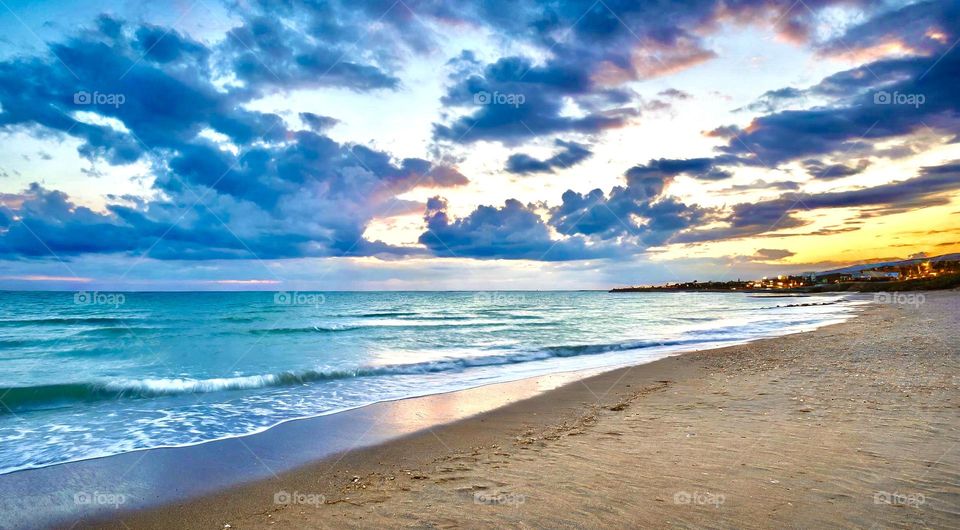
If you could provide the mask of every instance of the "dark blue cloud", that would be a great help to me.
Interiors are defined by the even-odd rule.
[[[893,209],[916,208],[945,204],[949,203],[949,198],[944,195],[960,189],[960,161],[955,161],[942,165],[921,168],[918,176],[914,178],[862,189],[806,195],[801,196],[804,206],[811,209],[873,206],[880,206]]]
[[[541,172],[552,172],[557,169],[566,169],[578,164],[593,155],[592,151],[585,145],[570,141],[558,140],[554,144],[561,149],[554,155],[544,160],[537,159],[523,153],[518,153],[510,156],[507,161],[506,170],[511,173],[522,174]]]
[[[453,107],[476,109],[472,114],[458,118],[447,124],[434,124],[434,135],[436,139],[460,143],[471,143],[479,140],[498,141],[507,144],[514,144],[531,137],[569,132],[592,133],[625,125],[629,119],[640,114],[635,107],[621,106],[622,92],[600,92],[588,95],[593,84],[586,71],[560,65],[536,66],[526,58],[508,57],[486,66],[483,70],[464,77],[462,72],[457,72],[458,80],[442,99],[443,104]],[[602,107],[581,117],[563,116],[563,97],[571,95],[580,95],[594,99]]]
[[[64,193],[46,190],[34,184],[20,196],[15,197],[18,207],[14,210],[5,204],[0,211],[7,220],[7,229],[0,237],[0,255],[34,257],[55,255],[66,255],[82,253],[113,252],[135,249],[137,245],[135,234],[129,228],[114,222],[108,217],[81,206],[73,205]],[[10,221],[15,214],[17,221]],[[14,197],[7,196],[4,202]]]
[[[280,20],[270,16],[259,16],[247,20],[243,26],[231,30],[223,49],[230,58],[233,73],[253,90],[285,90],[309,86],[342,86],[361,91],[384,88],[393,89],[399,85],[399,80],[376,65],[352,61],[348,57],[348,51],[341,46],[347,43],[339,42],[333,46],[309,39],[304,34],[288,30]]]
[[[142,55],[144,59],[161,63],[179,62],[184,60],[187,55],[193,56],[199,60],[204,60],[209,56],[209,52],[205,47],[182,36],[172,29],[149,25],[143,25],[135,31],[135,47]],[[105,30],[115,38],[119,37],[118,31],[119,25],[115,20],[112,26],[108,26]]]
[[[8,226],[0,236],[0,257],[57,257],[65,259],[77,254],[102,253],[144,254],[155,259],[254,259],[383,254],[408,254],[414,251],[363,239],[362,235],[370,214],[356,211],[356,205],[328,197],[307,194],[302,200],[287,196],[278,199],[275,211],[285,215],[276,217],[244,201],[232,201],[221,196],[212,204],[197,202],[191,205],[168,202],[142,202],[135,206],[112,204],[103,214],[72,203],[62,192],[46,190],[35,184],[22,193],[3,197],[0,218]]]
[[[786,7],[773,0],[698,0],[682,3],[577,0],[570,2],[473,3],[454,7],[438,1],[402,3],[377,0],[341,3],[288,0],[256,3],[233,13],[239,23],[222,38],[200,41],[168,28],[102,16],[72,37],[51,44],[48,57],[13,56],[0,61],[0,128],[70,136],[80,140],[79,153],[92,161],[111,164],[148,163],[156,179],[154,199],[110,199],[105,213],[83,208],[58,191],[35,186],[2,198],[0,251],[4,256],[119,252],[171,259],[314,256],[417,252],[363,239],[367,225],[385,212],[417,206],[397,197],[419,187],[442,188],[467,184],[467,178],[450,165],[417,158],[398,159],[372,147],[336,142],[325,134],[337,120],[311,112],[299,115],[307,130],[292,130],[280,115],[249,110],[250,103],[272,93],[327,85],[357,92],[401,89],[397,74],[414,55],[437,52],[434,24],[470,24],[545,53],[537,61],[517,56],[494,58],[487,64],[465,51],[449,63],[451,78],[442,102],[454,110],[433,126],[439,142],[492,141],[514,146],[531,138],[579,133],[587,136],[630,123],[650,108],[628,83],[672,72],[714,57],[705,37],[724,19],[763,23]],[[620,255],[671,242],[730,238],[801,224],[797,208],[871,208],[882,213],[943,203],[957,179],[956,169],[930,168],[910,181],[860,190],[801,196],[800,207],[790,195],[719,211],[687,205],[665,193],[669,182],[680,175],[708,181],[726,179],[735,165],[776,166],[797,160],[824,179],[854,174],[867,166],[849,161],[889,155],[874,144],[926,129],[957,135],[959,58],[950,45],[958,38],[956,2],[922,2],[894,9],[855,1],[867,15],[837,40],[813,43],[822,54],[844,54],[840,41],[857,41],[854,52],[901,37],[916,53],[907,57],[881,60],[834,75],[803,91],[789,86],[760,96],[768,105],[749,127],[721,126],[711,134],[728,140],[715,158],[654,159],[626,171],[624,184],[608,191],[566,192],[560,204],[482,206],[464,218],[452,220],[439,200],[429,202],[421,244],[437,255],[558,260]],[[582,162],[592,153],[582,144],[556,140],[557,153],[543,161],[518,152],[507,162],[510,172],[547,172]],[[833,0],[806,0],[807,9],[788,10],[776,29],[791,38],[809,39],[816,14]],[[925,102],[917,106],[877,103],[876,93],[923,95]],[[780,103],[809,95],[826,99],[825,107],[782,111]],[[85,110],[122,123],[122,128],[79,120]],[[121,105],[85,100],[81,96],[123,96]],[[664,98],[684,99],[688,94],[672,89],[660,92]],[[728,226],[713,231],[696,228],[715,220]],[[226,143],[209,140],[209,130],[226,137]],[[566,112],[571,102],[581,113]]]
[[[803,162],[804,168],[813,178],[827,180],[841,178],[855,175],[864,172],[870,165],[870,161],[866,159],[862,159],[854,165],[840,164],[841,163],[828,164],[816,159],[808,159]]]
[[[895,42],[917,53],[925,55],[942,51],[946,38],[936,38],[936,32],[956,23],[960,7],[953,1],[928,0],[909,4],[880,13],[848,29],[844,33],[818,45],[820,52],[826,55],[852,55],[857,52]]]
[[[512,154],[508,159],[505,169],[509,172],[516,174],[524,174],[546,172],[553,172],[553,166],[546,161],[538,159],[523,153]]]
[[[730,142],[720,150],[766,166],[776,166],[788,161],[834,154],[885,155],[873,146],[882,141],[918,132],[937,131],[955,134],[960,130],[960,93],[954,88],[960,72],[960,55],[951,46],[960,36],[960,5],[953,3],[921,3],[905,8],[900,15],[922,20],[927,29],[936,28],[942,38],[936,40],[925,37],[923,48],[930,53],[876,61],[830,76],[805,92],[834,99],[832,105],[803,110],[786,110],[757,118],[744,130],[729,128],[714,131],[714,136],[729,136]],[[868,22],[849,31],[852,35],[876,35],[877,40],[888,38],[893,21],[882,24]]]
[[[859,5],[866,10],[874,9],[869,2],[861,1],[807,0],[807,9],[792,9],[777,0],[739,0],[734,2],[714,0],[692,0],[681,2],[639,2],[631,0],[611,0],[599,3],[588,0],[576,0],[558,3],[533,0],[522,0],[510,4],[509,9],[496,2],[473,3],[458,7],[455,17],[495,28],[500,35],[528,41],[550,51],[556,62],[589,72],[592,77],[615,76],[617,80],[636,80],[676,69],[712,56],[703,37],[731,18],[747,23],[769,25],[771,21],[777,22],[776,30],[794,35],[807,35],[816,22],[816,12],[825,7],[839,3]]]
[[[128,27],[116,18],[100,17],[97,30],[80,31],[80,36],[51,45],[56,56],[10,59],[0,63],[0,129],[36,128],[82,139],[79,154],[99,163],[125,164],[141,160],[151,165],[159,198],[133,204],[109,204],[106,214],[70,206],[66,195],[34,186],[5,203],[8,219],[21,219],[0,236],[0,253],[31,255],[101,252],[146,253],[160,259],[251,258],[407,252],[361,237],[371,219],[405,203],[395,197],[418,187],[440,188],[467,184],[467,178],[451,167],[416,158],[397,160],[383,152],[362,146],[337,143],[321,133],[332,119],[306,113],[301,118],[312,130],[290,131],[281,116],[242,108],[256,92],[249,86],[233,91],[216,86],[212,62],[222,51],[210,49],[175,32],[152,26]],[[77,121],[80,110],[119,121],[123,128]],[[199,134],[208,129],[227,137],[229,149]],[[120,95],[122,102],[106,103],[102,98]],[[282,48],[287,35],[276,35]]]
[[[216,90],[209,80],[207,70],[193,68],[192,59],[162,64],[138,59],[138,53],[130,42],[112,43],[106,36],[89,34],[82,38],[73,39],[51,46],[56,58],[14,59],[0,63],[0,103],[5,111],[0,116],[0,127],[35,124],[85,140],[89,145],[80,151],[87,155],[113,151],[112,146],[103,141],[107,138],[121,145],[116,149],[135,150],[137,155],[109,156],[118,162],[129,161],[145,153],[148,148],[178,147],[193,138],[204,127],[212,127],[229,136],[254,125],[249,122],[258,114],[235,110],[237,102]],[[74,118],[74,112],[89,111],[121,121],[133,135],[113,135],[109,126],[85,124]]]
[[[607,195],[599,188],[584,194],[569,190],[562,195],[562,204],[548,209],[546,222],[532,205],[525,205],[513,199],[507,200],[503,207],[481,206],[465,217],[453,221],[448,215],[445,201],[436,197],[428,202],[426,214],[427,230],[418,240],[437,255],[498,259],[575,260],[640,253],[650,247],[669,243],[677,234],[696,226],[705,219],[707,211],[699,207],[687,205],[665,194],[667,185],[672,177],[631,170],[626,173],[626,185],[614,187]],[[561,236],[555,239],[551,234],[551,227]]]
[[[97,29],[101,34],[108,38],[116,40],[121,37],[123,29],[123,22],[120,20],[107,14],[101,14],[95,21]]]
[[[745,110],[769,113],[779,110],[786,105],[800,100],[807,95],[803,90],[792,87],[785,87],[783,88],[768,91],[763,94],[755,101],[735,111],[741,111]]]
[[[487,259],[524,259],[548,261],[609,257],[613,250],[608,246],[588,247],[582,238],[570,238],[556,241],[551,239],[549,229],[542,219],[531,207],[513,199],[507,200],[502,207],[481,206],[464,218],[451,220],[446,211],[447,205],[443,199],[436,197],[428,201],[425,216],[427,231],[420,236],[419,241],[436,255],[448,257],[465,257]]]
[[[527,0],[504,7],[497,3],[467,4],[452,17],[494,28],[498,35],[527,43],[546,51],[549,59],[535,65],[526,57],[502,57],[482,67],[470,54],[453,63],[452,83],[442,101],[451,107],[470,108],[475,101],[500,95],[524,98],[524,105],[483,104],[466,116],[458,112],[454,118],[435,124],[434,137],[441,142],[468,143],[483,140],[515,144],[529,138],[568,132],[591,133],[623,126],[638,115],[643,105],[625,87],[626,83],[672,73],[716,57],[703,38],[729,18],[766,25],[775,19],[778,31],[794,38],[808,39],[818,11],[835,3],[858,4],[868,11],[875,9],[867,1],[807,0],[805,9],[791,9],[774,0],[742,0],[735,2],[700,0],[673,3],[618,0],[603,2],[580,0],[557,3]],[[570,100],[586,111],[582,117],[572,118],[561,111]],[[684,96],[680,91],[664,91],[666,97]]]
[[[716,228],[691,231],[677,237],[676,242],[708,241],[752,236],[778,230],[802,226],[808,223],[795,215],[801,212],[821,209],[844,208],[868,209],[866,215],[888,214],[914,209],[949,204],[951,195],[960,190],[960,161],[954,161],[945,165],[922,168],[917,177],[872,187],[845,191],[810,194],[788,194],[775,199],[751,203],[743,203],[733,206],[730,213],[723,220],[728,226]]]
[[[626,173],[627,186],[615,186],[608,195],[597,189],[585,194],[569,190],[563,194],[561,204],[551,209],[549,222],[560,234],[589,236],[601,240],[618,240],[638,251],[667,242],[680,232],[698,225],[704,218],[706,211],[699,207],[684,204],[675,198],[666,195],[666,187],[672,177],[652,174],[633,168]]]
[[[306,112],[298,113],[300,118],[312,131],[319,133],[323,133],[330,129],[340,121],[331,117],[318,115],[314,113]]]
[[[735,157],[725,156],[727,157],[680,159],[657,159],[651,160],[645,165],[638,165],[628,171],[628,175],[651,176],[663,179],[667,179],[682,175],[702,180],[722,180],[733,176],[730,171],[722,169],[719,165],[737,165],[741,162]]]

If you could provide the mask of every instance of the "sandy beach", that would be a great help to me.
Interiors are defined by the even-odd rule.
[[[628,527],[793,528],[830,527],[889,528],[960,527],[960,293],[931,291],[920,305],[871,304],[851,321],[814,331],[733,347],[686,354],[581,380],[455,423],[432,427],[382,445],[345,452],[285,473],[186,502],[133,513],[107,521],[81,521],[72,527],[127,528],[451,528],[455,527],[570,528]],[[457,404],[454,394],[405,401],[382,409],[388,415],[420,407],[424,415]],[[474,397],[508,391],[509,384],[472,390]]]

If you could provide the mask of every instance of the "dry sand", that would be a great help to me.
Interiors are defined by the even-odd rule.
[[[76,525],[119,528],[448,528],[458,527],[571,528],[821,528],[959,528],[960,519],[960,292],[927,293],[922,306],[872,304],[855,320],[811,332],[706,352],[690,353],[649,364],[602,374],[454,424],[441,426],[376,447],[349,452],[279,476],[181,504],[123,516],[121,520]]]

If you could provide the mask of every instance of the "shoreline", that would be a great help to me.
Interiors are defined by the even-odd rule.
[[[563,370],[554,372],[480,384],[469,387],[452,389],[380,400],[340,409],[334,409],[320,413],[285,419],[261,428],[255,431],[192,442],[134,449],[118,453],[99,455],[17,469],[0,473],[0,482],[4,477],[32,471],[93,461],[158,450],[191,448],[196,446],[261,435],[270,430],[288,423],[315,420],[329,416],[347,413],[369,407],[463,392],[495,386],[537,382],[541,383],[545,380],[555,378],[563,379],[567,383],[557,383],[557,386],[614,370],[644,365],[677,355],[736,346],[755,341],[766,340],[799,333],[805,333],[814,330],[802,330],[774,336],[756,338],[722,344],[706,342],[691,349],[673,346],[678,349],[664,352],[662,357],[629,365],[616,364],[591,368]],[[834,325],[839,323],[824,323],[820,327]],[[855,313],[844,322],[857,317]]]
[[[724,341],[704,342],[689,344],[667,344],[640,346],[635,349],[613,350],[604,353],[611,353],[635,351],[653,355],[650,359],[636,358],[629,361],[613,361],[609,364],[579,369],[564,368],[559,371],[532,375],[522,375],[515,379],[508,378],[481,383],[474,386],[433,391],[393,398],[389,398],[302,416],[284,419],[249,432],[227,435],[218,438],[174,444],[132,449],[118,453],[103,454],[21,468],[0,473],[0,481],[7,476],[54,467],[117,457],[125,455],[158,450],[188,448],[200,445],[259,435],[289,422],[307,421],[333,415],[346,413],[367,407],[411,399],[415,399],[466,391],[489,386],[524,382],[556,377],[568,381],[586,378],[601,373],[626,367],[642,365],[672,356],[745,344],[752,341],[765,340],[796,333],[806,332],[837,323],[830,320],[826,320],[797,330],[792,330],[783,335],[771,335]],[[848,297],[847,299],[809,305],[829,305],[846,302],[852,302],[849,309],[850,313],[841,317],[846,321],[856,317],[866,299],[860,300],[855,297]]]
[[[621,411],[644,395],[660,393],[676,383],[698,379],[705,359],[735,355],[745,349],[776,348],[777,344],[853,326],[867,314],[887,311],[891,308],[872,304],[856,309],[846,322],[735,346],[672,353],[669,357],[640,365],[616,368],[586,377],[579,371],[553,374],[437,394],[376,403],[332,415],[291,420],[260,433],[186,448],[211,446],[183,462],[183,448],[143,450],[145,462],[133,461],[132,466],[170,465],[183,468],[173,483],[182,485],[192,479],[208,483],[205,491],[133,511],[123,509],[97,513],[78,521],[51,521],[47,524],[69,527],[149,528],[170,527],[256,527],[272,525],[278,516],[302,507],[274,504],[274,496],[284,491],[324,497],[322,526],[330,524],[331,507],[349,507],[370,502],[368,477],[381,476],[380,485],[420,485],[430,473],[423,471],[439,455],[472,450],[469,439],[483,447],[505,444],[530,430],[551,429],[570,423],[583,427],[584,410],[591,409],[590,414]],[[210,474],[224,474],[215,464],[196,471],[189,470],[190,464],[211,458],[220,463],[236,458],[243,460],[239,467],[259,464],[263,468],[241,484],[217,483]],[[345,449],[317,457],[317,448],[332,439],[317,436],[321,423],[335,430],[344,428],[344,436],[358,435],[357,424],[368,424],[359,438],[370,437]],[[291,463],[276,455],[298,444],[293,454],[310,446],[314,456]],[[93,463],[118,462],[125,454],[84,461]],[[546,439],[564,438],[572,434],[547,435]],[[169,458],[155,458],[169,451],[177,453]],[[313,429],[281,428],[285,425],[301,428],[312,424]],[[30,472],[70,465],[62,464]],[[307,510],[306,516],[321,515]]]
[[[335,412],[284,420],[256,432],[187,444],[138,449],[117,454],[96,456],[14,471],[0,475],[0,528],[44,526],[57,528],[87,521],[103,522],[199,499],[252,482],[260,481],[335,457],[340,453],[391,443],[449,424],[467,420],[580,381],[623,370],[630,370],[697,352],[710,351],[814,331],[821,328],[845,323],[857,318],[864,306],[854,306],[844,323],[822,323],[819,328],[718,346],[706,342],[693,349],[672,349],[656,359],[629,365],[615,365],[557,372],[483,384],[473,387],[379,401]],[[120,492],[125,501],[115,506],[76,506],[70,497],[76,493]],[[136,468],[160,468],[180,465],[206,463],[201,472],[174,477],[145,473],[147,480],[138,480]],[[439,414],[435,412],[428,418],[408,412],[435,403],[452,403],[460,407],[455,413]],[[287,440],[317,440],[318,432],[342,431],[339,442],[333,437],[319,437],[331,447],[319,447],[311,442],[291,445]],[[394,422],[388,427],[374,427],[375,419],[384,415],[405,416],[405,421]],[[24,488],[38,493],[24,503],[10,502]],[[189,485],[192,478],[209,477],[211,472],[217,480],[201,486]],[[49,507],[42,519],[37,519],[33,509],[36,505]],[[240,465],[224,466],[209,463],[213,462],[247,460]],[[71,484],[69,478],[82,475],[88,483]],[[342,443],[352,437],[366,438],[362,443]],[[120,474],[119,482],[110,478]]]
[[[485,383],[477,386],[460,389],[445,390],[432,393],[414,395],[381,400],[341,409],[335,409],[321,413],[285,419],[261,428],[255,431],[194,442],[133,449],[124,452],[85,457],[65,461],[22,468],[0,473],[0,481],[4,477],[44,469],[112,458],[128,455],[158,450],[177,449],[183,449],[235,439],[239,439],[261,435],[270,430],[288,423],[315,420],[329,416],[347,413],[378,405],[385,405],[402,401],[426,398],[433,396],[439,396],[499,385],[506,385],[549,378],[555,376],[562,378],[569,375],[574,380],[590,375],[577,376],[576,374],[583,374],[596,371],[614,370],[622,367],[617,367],[579,370],[570,370],[512,380]],[[687,350],[669,354],[676,355],[687,353]]]
[[[923,309],[873,304],[845,323],[742,345],[685,354],[598,374],[465,419],[415,432],[386,443],[343,452],[284,473],[182,503],[82,523],[77,527],[124,528],[197,527],[218,528],[414,526],[550,526],[657,525],[750,527],[829,524],[910,526],[920,518],[928,525],[940,526],[956,517],[960,463],[948,448],[958,440],[956,383],[958,378],[955,330],[942,327],[956,323],[960,294],[932,293]],[[882,354],[911,369],[911,396],[924,402],[903,404],[903,392],[865,380],[851,380],[845,370],[879,370],[870,377],[897,377],[899,366],[884,362],[877,368],[867,361]],[[925,495],[922,507],[875,503],[877,494]],[[907,358],[891,340],[898,333],[910,342],[927,341]],[[915,455],[905,462],[889,455],[909,450]],[[433,406],[456,409],[456,405],[437,398]],[[380,421],[396,419],[388,409]],[[765,525],[756,517],[773,517]],[[750,396],[733,398],[745,389]]]
[[[123,515],[201,498],[205,495],[321,461],[339,452],[336,447],[349,451],[398,440],[444,423],[452,423],[540,394],[606,369],[600,368],[546,374],[509,381],[493,382],[469,388],[379,401],[329,413],[285,420],[256,432],[187,444],[138,449],[122,453],[90,457],[37,467],[21,469],[0,475],[0,528],[71,527],[79,521],[100,521],[105,512]],[[50,511],[43,520],[37,520],[31,510],[16,510],[25,503],[9,502],[24,489],[39,490],[43,494],[26,499],[26,506],[69,507],[68,497],[78,488],[63,488],[65,480],[79,476],[93,481],[80,489],[85,493],[113,491],[125,498],[121,505],[101,509],[91,506],[76,513]],[[184,461],[196,464],[206,461],[207,468],[202,471],[218,473],[222,480],[212,486],[182,488],[191,479],[203,474],[195,472],[193,477],[149,476],[165,485],[178,485],[176,495],[154,498],[165,488],[150,486],[129,494],[134,480],[142,482],[143,476],[123,483],[133,469],[182,465]],[[444,417],[423,418],[414,413],[422,406],[434,402],[457,403],[460,408]],[[392,422],[389,426],[377,425],[375,419],[384,417],[386,413],[404,420]],[[241,466],[221,467],[220,462],[249,457]],[[483,396],[483,402],[476,404],[470,403],[475,393]],[[336,431],[338,436],[323,436],[322,431]],[[328,443],[331,447],[316,447],[317,440]],[[130,511],[131,499],[141,506]],[[112,476],[120,474],[121,481],[113,481]],[[246,464],[259,469],[240,469]],[[290,444],[290,439],[306,442]]]

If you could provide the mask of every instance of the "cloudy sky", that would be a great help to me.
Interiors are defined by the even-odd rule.
[[[732,279],[827,268],[848,262],[960,251],[960,1],[757,0],[501,2],[263,0],[181,0],[166,2],[1,0],[0,5],[0,289],[495,289],[590,288],[696,279]]]

